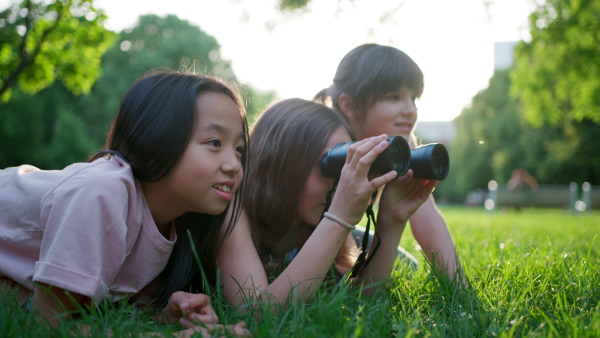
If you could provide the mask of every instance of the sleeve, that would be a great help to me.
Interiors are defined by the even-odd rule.
[[[42,202],[42,225],[44,230],[39,259],[35,265],[33,281],[45,283],[87,296],[97,301],[106,296],[122,265],[127,254],[127,218],[129,195],[126,185],[122,182],[107,180],[102,182],[78,177],[67,180],[60,185]]]

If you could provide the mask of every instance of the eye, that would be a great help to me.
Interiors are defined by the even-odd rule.
[[[315,167],[321,168],[323,160],[323,159],[327,154],[327,152],[323,154],[319,158],[316,164],[315,163]]]
[[[217,139],[213,140],[211,140],[206,143],[210,145],[218,148],[221,147],[221,141]]]
[[[246,152],[246,148],[243,146],[239,146],[235,149],[239,154],[244,155]]]

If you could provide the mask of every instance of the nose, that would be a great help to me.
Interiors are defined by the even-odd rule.
[[[235,150],[230,150],[232,151],[227,151],[224,157],[223,161],[221,165],[221,169],[223,172],[235,174],[239,173],[242,169],[241,157],[239,155]]]
[[[404,100],[404,103],[402,107],[401,113],[404,115],[414,115],[417,113],[417,109],[415,103],[412,98],[408,98]]]

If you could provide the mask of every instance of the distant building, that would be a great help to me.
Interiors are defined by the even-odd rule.
[[[455,127],[453,121],[419,121],[415,129],[415,134],[421,143],[442,143],[448,146],[456,136],[456,132]]]
[[[494,42],[494,70],[501,70],[509,68],[513,65],[514,59],[513,53],[515,46],[519,43],[516,41],[509,42]]]

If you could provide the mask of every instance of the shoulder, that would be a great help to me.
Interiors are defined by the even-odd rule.
[[[104,195],[115,197],[136,194],[136,184],[131,169],[128,164],[113,156],[111,159],[101,158],[91,163],[82,163],[72,165],[64,169],[63,178],[50,192],[53,196],[66,194],[71,196],[81,194],[100,197]]]
[[[46,232],[59,231],[63,233],[72,233],[78,236],[100,238],[109,235],[112,239],[120,238],[125,239],[126,234],[132,229],[139,229],[143,215],[143,195],[139,182],[135,180],[129,166],[118,159],[101,158],[91,163],[81,163],[72,165],[64,169],[61,175],[62,180],[55,184],[53,188],[45,195],[40,204],[40,221]],[[85,224],[85,234],[81,233],[81,224]],[[112,230],[104,234],[108,228]]]
[[[30,165],[26,165],[0,170],[0,184],[4,187],[12,188],[24,193],[27,192],[51,192],[57,189],[64,188],[85,189],[92,188],[100,190],[113,188],[121,186],[128,188],[134,187],[134,178],[131,169],[128,164],[117,158],[114,157],[110,159],[102,158],[90,163],[76,163],[68,166],[60,170],[41,170]]]
[[[20,210],[25,208],[34,214],[46,206],[52,206],[58,199],[62,205],[69,204],[76,204],[86,200],[95,200],[101,196],[108,196],[109,199],[113,199],[117,196],[122,196],[114,201],[120,203],[130,195],[136,193],[136,183],[129,166],[118,159],[110,159],[102,158],[90,163],[75,163],[61,170],[41,170],[35,167],[28,165],[5,169],[0,172],[0,210],[6,211],[13,208]]]
[[[130,166],[117,159],[113,158],[109,159],[101,158],[91,163],[79,163],[69,166],[57,173],[58,177],[52,177],[53,184],[44,192],[41,201],[42,213],[45,215],[53,209],[60,212],[59,210],[80,213],[84,210],[91,213],[91,209],[102,210],[105,214],[108,210],[121,215],[129,209],[128,205],[136,199],[139,183],[134,179]]]

